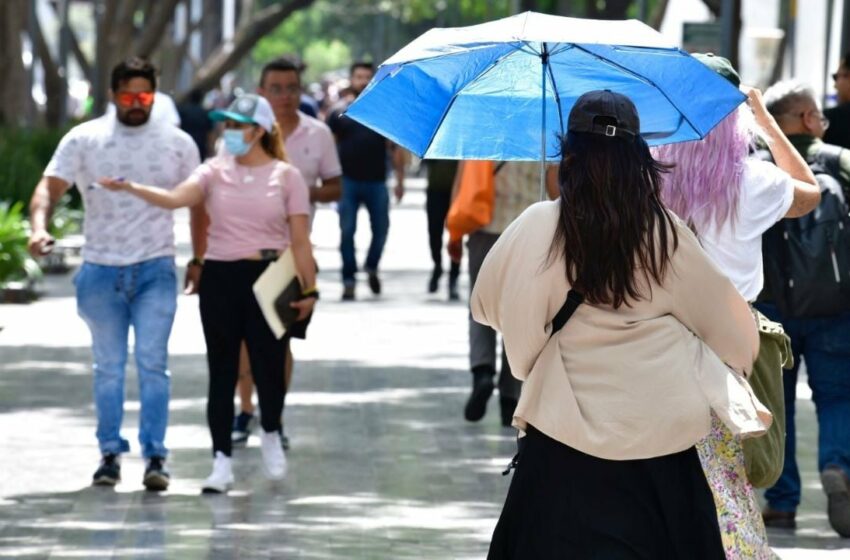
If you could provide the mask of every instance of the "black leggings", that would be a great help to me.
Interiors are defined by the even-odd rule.
[[[206,260],[199,291],[201,317],[206,344],[209,375],[207,418],[213,441],[213,453],[219,451],[231,456],[231,434],[234,412],[233,399],[238,377],[240,344],[245,341],[259,401],[262,429],[267,432],[280,431],[285,389],[283,373],[285,364],[288,336],[281,340],[275,337],[263,316],[252,290],[253,284],[268,265],[269,261],[214,261]]]
[[[445,222],[451,201],[451,191],[432,189],[426,190],[426,211],[428,220],[429,240],[431,254],[435,269],[442,271],[442,258],[443,238],[445,227]],[[459,275],[460,269],[460,264],[451,262],[450,277],[456,280]]]

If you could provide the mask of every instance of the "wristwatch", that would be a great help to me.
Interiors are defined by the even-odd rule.
[[[203,266],[203,258],[194,257],[188,261],[187,266],[187,267],[198,266]]]

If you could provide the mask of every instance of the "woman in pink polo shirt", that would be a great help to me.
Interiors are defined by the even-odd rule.
[[[212,472],[203,485],[202,492],[226,492],[234,482],[231,463],[231,427],[233,420],[233,395],[237,382],[240,342],[245,339],[261,407],[261,449],[266,473],[270,479],[282,479],[286,471],[286,458],[280,442],[281,418],[285,389],[282,374],[286,352],[286,342],[276,338],[266,322],[253,294],[252,286],[263,271],[282,251],[291,246],[299,276],[306,289],[303,299],[293,304],[299,311],[298,321],[310,315],[318,295],[315,285],[315,268],[309,236],[310,201],[308,189],[299,171],[286,161],[280,132],[268,101],[258,95],[247,94],[237,98],[227,110],[211,113],[212,118],[225,122],[224,142],[228,153],[209,160],[197,168],[190,178],[172,190],[135,184],[118,179],[102,179],[101,184],[113,190],[123,190],[160,207],[179,208],[204,202],[210,218],[207,249],[203,263],[204,271],[199,293],[201,315],[206,343],[210,379],[207,408],[207,417],[212,437],[214,460]]]

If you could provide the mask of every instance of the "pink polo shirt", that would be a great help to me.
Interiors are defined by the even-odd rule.
[[[299,111],[299,123],[297,127],[285,140],[285,148],[288,160],[301,172],[308,187],[315,187],[319,178],[324,180],[340,176],[342,173],[341,166],[334,138],[329,128],[326,124]]]
[[[228,261],[243,259],[256,254],[262,249],[284,250],[291,244],[288,217],[294,215],[310,215],[309,191],[300,172],[293,165],[277,160],[261,166],[251,167],[239,165],[232,156],[218,156],[207,161],[195,169],[190,179],[198,184],[204,192],[206,210],[210,218],[206,259]]]

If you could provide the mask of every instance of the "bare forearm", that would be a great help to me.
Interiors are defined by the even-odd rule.
[[[763,121],[762,125],[768,135],[769,143],[769,148],[777,166],[788,174],[794,179],[807,183],[813,186],[817,185],[816,180],[809,166],[801,155],[794,147],[776,123],[774,119],[770,116],[770,122]]]
[[[319,202],[324,203],[337,201],[341,196],[341,177],[336,177],[327,180],[323,180],[321,187],[310,189],[310,198],[313,203]]]
[[[46,231],[51,216],[54,208],[54,202],[51,197],[46,182],[43,180],[38,183],[35,189],[29,205],[29,211],[31,227],[34,232],[41,231]]]
[[[193,257],[201,258],[205,255],[207,246],[207,240],[209,219],[203,204],[198,204],[190,208],[190,233],[193,252]]]
[[[315,263],[312,252],[312,248],[309,242],[300,241],[302,242],[293,242],[292,247],[293,256],[298,274],[301,279],[303,289],[309,289],[315,287],[316,283],[316,276]]]
[[[174,191],[170,191],[157,187],[148,186],[130,182],[125,190],[130,193],[155,206],[167,209],[174,209],[186,206],[185,202],[181,201],[179,197],[175,195]]]

